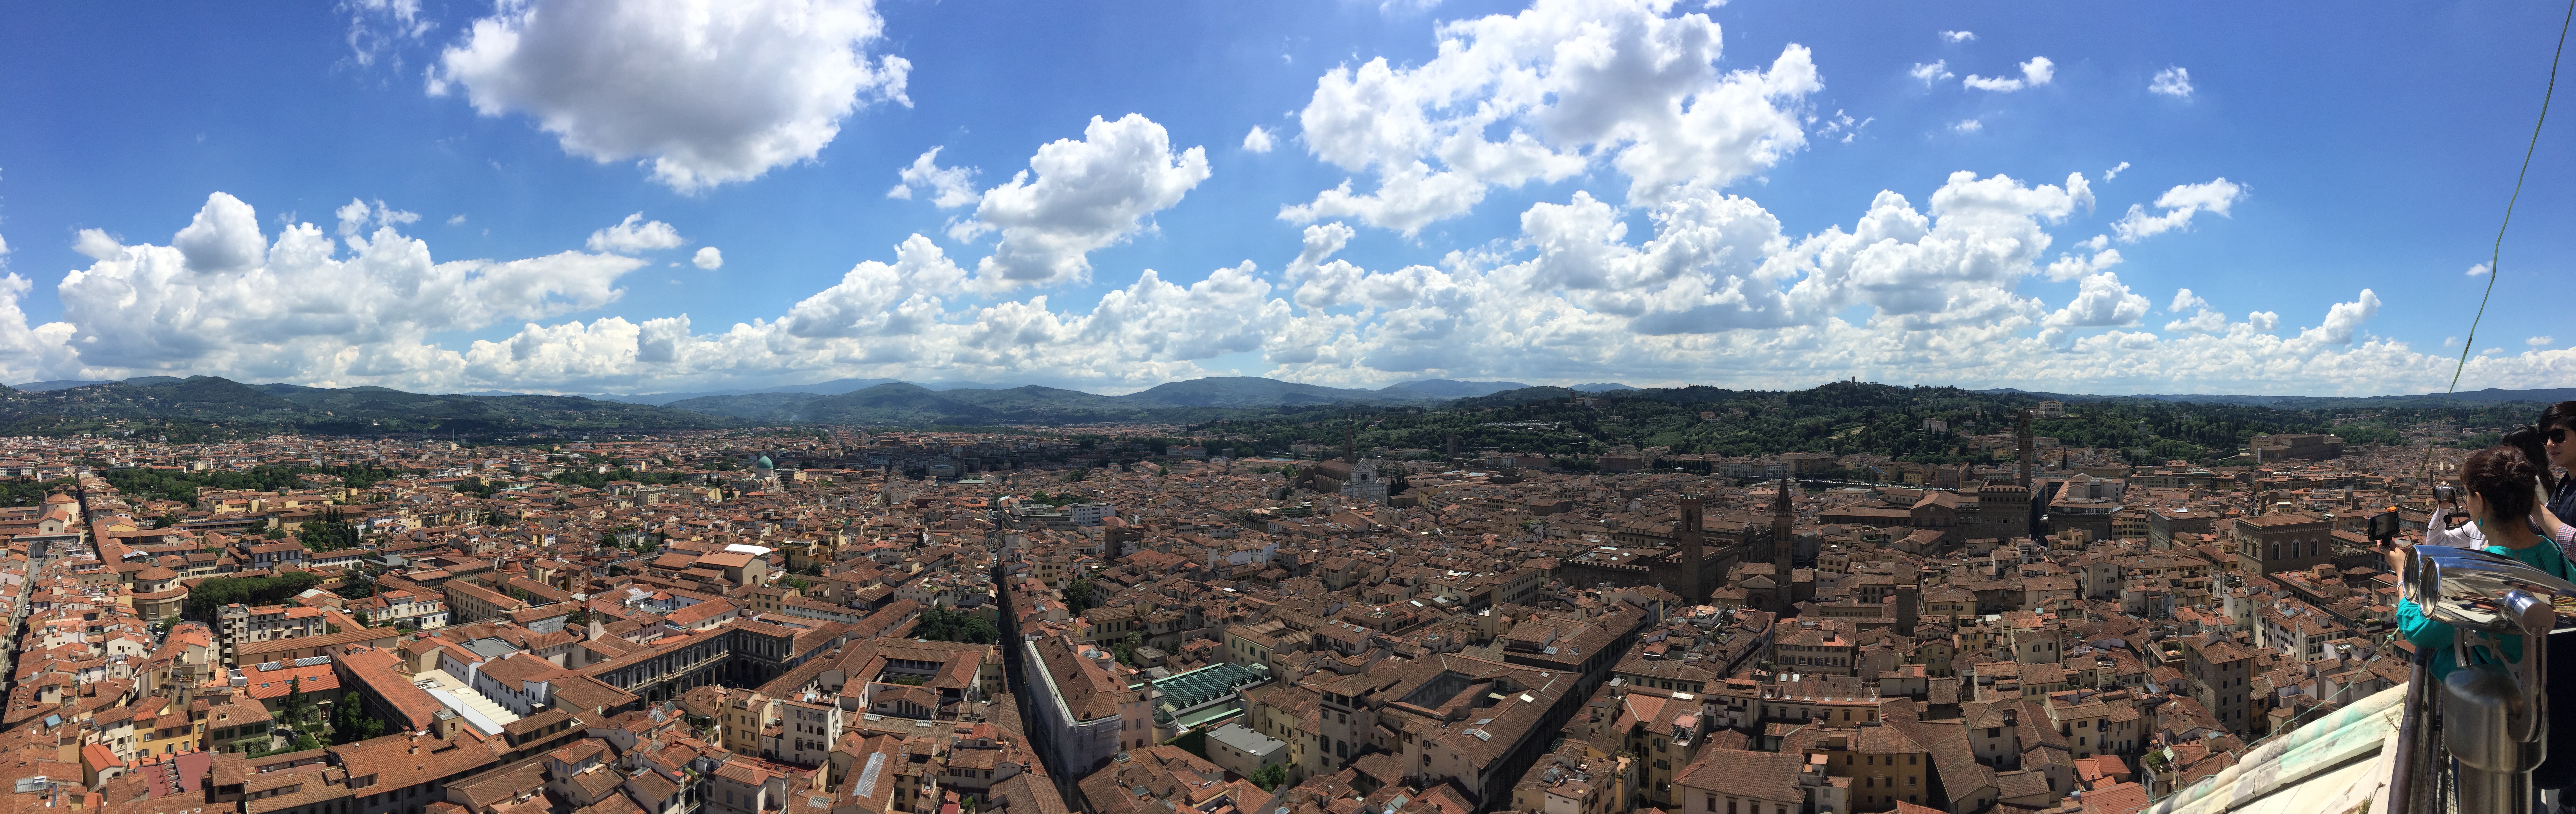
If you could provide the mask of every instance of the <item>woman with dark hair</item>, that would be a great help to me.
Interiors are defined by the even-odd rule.
[[[2488,552],[2504,555],[2560,578],[2576,581],[2576,568],[2571,568],[2568,557],[2533,531],[2531,519],[2538,501],[2538,467],[2517,448],[2501,445],[2474,452],[2460,465],[2458,482],[2463,506]],[[2432,678],[2438,681],[2456,668],[2452,651],[2454,632],[2450,625],[2430,619],[2413,599],[2402,601],[2398,609],[2399,633],[2427,656]],[[2514,663],[2521,660],[2519,639],[2506,639],[2501,657]],[[2392,571],[2403,566],[2402,549],[2390,552]],[[2453,536],[2428,530],[2428,539]]]
[[[2480,537],[2485,551],[2510,557],[2557,577],[2576,581],[2576,569],[2561,549],[2532,530],[2539,525],[2555,533],[2562,526],[2541,506],[2540,466],[2519,449],[2502,445],[2474,452],[2461,464],[2458,481],[2460,500],[2473,522],[2453,532],[2436,531],[2439,521],[2428,528],[2427,540],[2439,543]],[[2455,631],[2450,625],[2427,618],[2420,606],[2412,599],[2401,601],[2398,612],[2398,632],[2424,656],[2429,675],[2437,684],[2455,668]],[[2534,788],[2558,792],[2576,784],[2576,748],[2568,748],[2576,735],[2576,703],[2552,703],[2549,708],[2550,754],[2532,773]],[[2548,636],[2545,657],[2552,663],[2576,662],[2576,634]],[[2520,637],[2504,637],[2498,654],[2480,650],[2472,654],[2482,662],[2499,659],[2518,664],[2524,658]],[[2576,691],[2576,670],[2551,670],[2546,693],[2561,699]],[[2403,565],[2402,550],[2391,552],[2392,570]]]

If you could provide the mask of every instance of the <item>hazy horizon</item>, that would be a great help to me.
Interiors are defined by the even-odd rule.
[[[1866,384],[1883,384],[1896,387],[1953,387],[1973,391],[2017,390],[2025,392],[2094,397],[2149,396],[2200,396],[2233,397],[2263,396],[2363,398],[2441,395],[2441,391],[2350,394],[2179,392],[2092,392],[2012,387],[1975,387],[1922,383],[1862,382]],[[434,390],[412,391],[433,395],[469,395],[502,394],[592,397],[631,397],[688,394],[792,392],[790,388],[807,388],[833,384],[836,380],[760,386],[747,386],[689,390],[617,393],[480,388],[473,390]],[[1129,388],[1107,389],[1055,385],[1038,382],[994,383],[967,383],[897,380],[938,390],[953,389],[1008,389],[1033,385],[1105,396],[1118,396],[1141,392],[1160,385],[1211,377],[1193,377]],[[1531,387],[1546,386],[1574,388],[1596,385],[1620,385],[1639,390],[1713,385],[1702,383],[1650,383],[1590,381],[1565,383],[1520,382]],[[1335,389],[1370,391],[1426,381],[1457,381],[1475,384],[1498,383],[1503,380],[1412,379],[1369,386],[1339,387]],[[1791,387],[1734,387],[1722,389],[1740,390],[1798,391],[1833,382],[1829,381]],[[109,382],[122,380],[49,380],[0,384],[17,389],[29,384],[49,384],[61,381]],[[2488,390],[2539,391],[2565,388],[2465,388],[2457,392],[2465,394]],[[247,384],[296,383],[235,380]],[[835,392],[855,392],[884,382]]]

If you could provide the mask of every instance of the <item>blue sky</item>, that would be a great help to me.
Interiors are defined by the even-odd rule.
[[[0,13],[0,296],[0,382],[170,373],[436,391],[650,392],[870,377],[1045,384],[1119,393],[1174,379],[1238,373],[1353,387],[1427,378],[1799,388],[1835,378],[2093,392],[2393,393],[2441,389],[2487,278],[2480,275],[2538,107],[2565,6],[2524,2],[2309,10],[2212,4],[1494,3],[559,2],[357,1],[338,5],[168,4],[152,19],[83,4],[20,4]],[[2563,120],[2544,132],[2464,388],[2562,386],[2576,378],[2576,327],[2563,327],[2576,162]]]

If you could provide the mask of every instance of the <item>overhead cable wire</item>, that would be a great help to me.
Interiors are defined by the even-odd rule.
[[[2571,0],[2564,18],[2545,87],[2543,100],[2530,141],[2491,250],[2491,259],[2486,268],[2487,284],[2471,326],[2462,343],[2462,352],[2444,396],[2445,403],[2454,394],[2474,345],[2474,338],[2500,273],[2501,245],[2509,225],[2542,131],[2554,92],[2554,86],[2571,21],[2576,21],[2576,0]],[[2429,476],[2433,446],[2428,440],[2423,470]]]

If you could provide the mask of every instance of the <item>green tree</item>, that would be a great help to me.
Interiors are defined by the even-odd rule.
[[[989,644],[999,641],[999,630],[990,622],[980,617],[934,606],[924,611],[916,622],[913,634],[916,638],[974,644]]]
[[[332,730],[332,741],[336,744],[352,743],[381,736],[385,733],[386,726],[383,721],[369,714],[353,699],[345,699],[334,706],[331,718]]]
[[[1067,614],[1073,616],[1079,616],[1095,605],[1095,589],[1092,583],[1086,579],[1078,578],[1067,583],[1063,591],[1067,604]]]
[[[318,552],[338,550],[353,547],[359,544],[361,533],[357,526],[345,521],[343,511],[337,508],[325,508],[314,520],[303,523],[296,533],[297,539],[309,550]]]
[[[220,608],[230,604],[261,605],[278,604],[316,586],[321,579],[310,572],[293,571],[271,576],[242,578],[224,577],[209,578],[192,588],[183,616],[191,620],[213,623]]]
[[[300,731],[311,713],[312,701],[306,697],[300,686],[300,677],[290,679],[290,691],[281,701],[282,720],[287,725]]]
[[[1142,667],[1137,651],[1143,646],[1143,639],[1140,632],[1132,632],[1113,646],[1113,654],[1118,663],[1132,667]]]
[[[1272,791],[1285,782],[1287,775],[1287,769],[1285,764],[1269,764],[1256,769],[1249,779],[1257,786],[1266,791]]]

